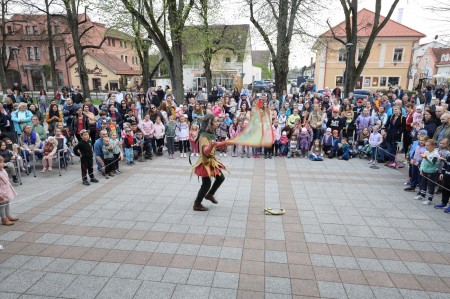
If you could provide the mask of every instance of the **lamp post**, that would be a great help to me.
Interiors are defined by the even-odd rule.
[[[15,58],[17,65],[17,69],[19,77],[19,86],[20,90],[22,89],[21,72],[20,74],[19,60],[18,62],[19,57],[18,55],[21,47],[20,46],[18,47],[12,46],[14,47],[10,47],[10,51],[13,51],[15,56]]]
[[[346,63],[344,75],[344,80],[343,85],[344,83],[344,89],[345,93],[344,96],[347,96],[348,90],[347,92],[346,86],[348,74],[348,63],[350,55],[350,50],[353,45],[353,43],[348,43],[344,46],[346,46]]]
[[[243,72],[240,73],[242,82],[241,91],[244,87],[244,79],[245,73]]]

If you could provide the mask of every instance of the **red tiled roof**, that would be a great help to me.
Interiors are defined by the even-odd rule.
[[[91,55],[99,62],[105,66],[118,75],[137,75],[141,74],[141,71],[137,70],[133,70],[129,65],[116,56],[107,54],[93,53],[88,53]]]
[[[426,36],[424,34],[417,31],[390,19],[379,33],[377,37],[413,37],[422,38]],[[367,9],[363,9],[359,11],[357,16],[358,20],[358,37],[368,37],[372,30],[375,13]],[[344,21],[332,28],[336,36],[341,37],[346,37],[345,28],[345,21]],[[332,33],[330,29],[321,35],[323,37],[332,37]],[[380,15],[380,23],[386,18]]]
[[[435,64],[440,65],[449,65],[450,63],[450,59],[447,59],[447,61],[443,60],[442,59],[442,55],[449,55],[450,57],[450,48],[432,48],[431,51],[433,55],[435,60]]]

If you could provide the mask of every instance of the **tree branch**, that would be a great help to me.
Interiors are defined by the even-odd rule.
[[[340,38],[336,36],[336,35],[329,21],[329,20],[328,18],[326,22],[329,27],[333,37],[335,40],[343,44],[344,45],[346,45],[346,42]]]
[[[83,31],[79,36],[78,38],[81,40],[81,39],[90,29],[94,28],[94,25],[92,25],[90,26],[84,30]]]

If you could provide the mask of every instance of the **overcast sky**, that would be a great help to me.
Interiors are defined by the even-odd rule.
[[[421,40],[421,43],[427,42],[433,40],[436,35],[439,35],[438,41],[442,41],[442,36],[443,31],[450,32],[450,17],[446,15],[447,21],[442,21],[443,17],[438,16],[433,12],[424,8],[427,6],[434,6],[446,0],[400,0],[391,19],[397,21],[399,8],[403,8],[402,24],[420,32],[424,33],[427,37]],[[322,25],[315,25],[312,29],[314,35],[319,35],[328,29],[326,23],[327,17],[333,26],[338,24],[344,20],[343,10],[338,0],[330,0],[327,9],[321,16],[315,19]],[[310,51],[313,42],[305,43],[301,43],[298,38],[294,38],[290,62],[290,67],[298,66],[309,65],[311,56],[315,58],[315,54]],[[250,23],[248,17],[243,17],[242,11],[235,9],[224,8],[225,15],[229,15],[230,10],[234,12],[234,18],[224,17],[225,22],[237,24],[240,23]],[[265,49],[268,48],[254,29],[252,39],[253,49]],[[359,0],[359,9],[366,8],[373,11],[375,10],[374,0]],[[383,0],[381,15],[386,16],[394,0]],[[239,7],[243,1],[235,0],[231,0],[236,2],[236,6],[230,4],[230,7]],[[448,35],[446,40],[448,41]]]

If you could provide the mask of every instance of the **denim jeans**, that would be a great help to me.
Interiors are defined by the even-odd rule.
[[[124,148],[125,155],[127,163],[129,163],[133,161],[133,154],[134,156],[133,149],[131,148]]]

